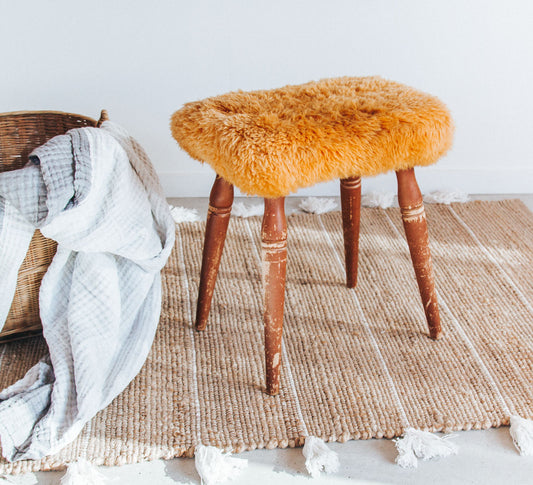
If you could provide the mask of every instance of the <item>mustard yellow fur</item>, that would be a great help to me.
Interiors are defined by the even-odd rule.
[[[356,176],[371,176],[388,171],[428,165],[437,161],[451,146],[453,134],[453,124],[449,111],[439,99],[404,85],[377,77],[342,77],[275,89],[250,92],[239,91],[186,104],[172,116],[171,125],[172,134],[182,148],[197,160],[209,163],[218,174],[245,193],[268,197],[284,196],[301,188],[332,179]]]

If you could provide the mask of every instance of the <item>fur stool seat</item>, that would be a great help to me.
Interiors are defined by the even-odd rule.
[[[250,92],[234,92],[187,104],[172,116],[171,132],[179,144],[192,158],[211,164],[217,175],[211,192],[203,255],[195,328],[202,330],[206,325],[233,201],[233,185],[246,193],[266,198],[262,229],[265,341],[267,383],[266,390],[270,395],[279,392],[286,258],[287,229],[284,211],[284,197],[300,188],[339,178],[340,182],[347,282],[348,287],[355,288],[357,278],[361,177],[395,170],[398,182],[398,200],[431,338],[437,339],[442,334],[428,243],[427,227],[421,193],[416,182],[413,167],[433,164],[448,150],[452,143],[453,123],[447,107],[437,98],[404,85],[377,77],[343,77],[276,89]]]
[[[375,77],[354,78],[345,77],[270,90],[249,92],[234,92],[187,104],[173,115],[171,126],[173,135],[183,149],[195,159],[211,164],[216,173],[245,193],[265,197],[280,197],[320,182],[356,176],[371,176],[392,170],[403,170],[419,165],[433,164],[451,146],[453,126],[449,112],[442,102],[434,97],[398,83]]]

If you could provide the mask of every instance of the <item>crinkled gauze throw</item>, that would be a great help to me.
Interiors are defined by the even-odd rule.
[[[15,290],[17,273],[35,229],[39,228],[44,235],[58,242],[57,252],[42,282],[39,298],[43,332],[50,354],[29,371],[23,379],[0,393],[0,437],[3,455],[7,460],[36,459],[56,452],[75,438],[85,424],[120,393],[139,371],[148,354],[159,319],[161,306],[161,284],[160,273],[174,244],[175,227],[154,169],[142,148],[117,125],[106,121],[101,128],[80,128],[54,138],[33,152],[27,165],[21,169],[0,174],[0,273],[5,276],[0,281],[0,328],[5,320]]]

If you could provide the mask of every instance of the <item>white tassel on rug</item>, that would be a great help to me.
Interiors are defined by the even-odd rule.
[[[201,220],[198,213],[197,209],[190,209],[180,206],[176,207],[169,205],[170,211],[175,223],[190,222],[196,222]]]
[[[264,210],[264,204],[252,204],[248,206],[241,202],[236,202],[238,203],[233,204],[232,209],[232,213],[231,211],[232,216],[243,218],[254,216],[259,216],[263,214]]]
[[[299,204],[299,208],[305,212],[309,213],[318,214],[322,214],[333,211],[337,208],[337,204],[334,199],[313,197],[308,197]]]
[[[8,476],[6,475],[0,475],[0,484],[2,483],[6,483],[13,484],[18,483],[20,482],[16,482]],[[36,481],[35,483],[37,483]]]
[[[418,458],[425,460],[441,457],[445,457],[458,453],[458,447],[448,439],[452,436],[450,435],[440,437],[432,433],[412,428],[405,429],[403,437],[394,440],[399,454],[396,459],[396,463],[403,468],[416,468],[418,464]]]
[[[395,199],[395,193],[391,192],[369,192],[371,193],[364,194],[361,198],[361,205],[364,207],[379,207],[385,209],[393,206]]]
[[[522,418],[518,416],[511,416],[510,421],[510,433],[516,448],[517,448],[521,456],[533,456],[533,421],[531,420]]]
[[[469,195],[465,192],[460,190],[455,190],[451,191],[434,191],[423,195],[424,202],[429,203],[450,204],[453,202],[457,202],[461,203],[468,202],[470,199]]]
[[[106,477],[99,472],[98,468],[82,458],[81,458],[76,462],[69,464],[65,474],[60,481],[61,485],[105,485],[107,481]]]
[[[230,453],[223,453],[222,450],[212,446],[197,445],[195,451],[195,466],[202,480],[202,484],[209,485],[214,485],[222,483],[239,475],[242,470],[248,466],[248,460],[232,457]]]
[[[313,478],[318,478],[322,471],[328,474],[331,473],[336,473],[339,469],[339,459],[337,453],[329,449],[325,442],[321,439],[313,436],[306,436],[305,443],[303,449],[303,454],[306,459],[305,465],[308,471]]]

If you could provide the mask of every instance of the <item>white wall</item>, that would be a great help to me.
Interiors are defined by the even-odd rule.
[[[76,112],[97,117],[101,107],[107,108],[113,120],[123,125],[142,143],[154,161],[168,196],[207,196],[213,177],[211,170],[189,159],[171,138],[168,126],[169,116],[185,102],[232,90],[269,88],[340,75],[382,75],[437,95],[449,105],[457,124],[454,149],[434,167],[418,170],[423,191],[456,187],[472,193],[508,193],[533,192],[533,119],[533,2],[529,0],[273,0],[114,0],[73,1],[69,0],[0,0],[0,111],[48,109]],[[393,190],[393,175],[364,180],[365,189]],[[304,192],[322,195],[337,193],[337,183],[320,185]]]

